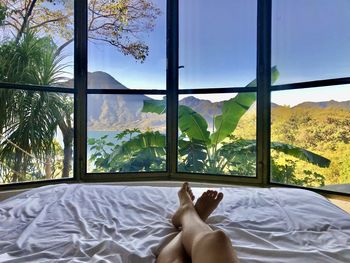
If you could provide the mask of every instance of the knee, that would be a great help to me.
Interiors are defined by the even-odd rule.
[[[223,242],[230,242],[230,240],[226,233],[224,231],[220,230],[216,230],[211,233],[211,238],[218,242],[222,243]]]
[[[200,238],[200,243],[204,244],[209,243],[211,247],[212,246],[217,246],[221,247],[224,245],[230,244],[231,246],[231,242],[229,238],[224,231],[220,230],[217,230],[207,233]]]

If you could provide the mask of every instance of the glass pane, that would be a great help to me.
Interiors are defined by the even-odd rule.
[[[95,89],[165,89],[166,79],[166,0],[137,0],[133,1],[113,0],[89,0],[88,22],[88,36],[89,40],[88,45],[88,67],[89,75],[88,88]],[[106,85],[101,85],[99,81],[106,82]]]
[[[272,156],[272,181],[274,182],[341,191],[346,191],[350,193],[350,116],[350,85],[339,86],[272,92],[271,152]]]
[[[74,86],[73,76],[74,66],[74,0],[58,1],[31,1],[19,0],[15,1],[5,0],[0,2],[0,82],[4,82],[22,84],[28,84],[50,86],[57,86],[73,88]]]
[[[229,94],[212,94],[185,96],[180,96],[179,105],[178,171],[182,172],[239,176],[245,176],[254,177],[256,174],[256,93],[241,93],[237,94],[231,93]]]
[[[228,87],[243,87],[256,77],[256,68],[257,0],[223,0],[219,2],[208,0],[179,0],[180,8],[179,13],[180,26],[179,30],[180,36],[180,48],[179,46],[180,64],[184,67],[180,69],[180,89],[186,89],[205,88]]]
[[[350,55],[350,1],[342,0],[287,0],[273,0],[272,31],[272,65],[277,66],[280,72],[280,78],[273,84],[285,84],[308,81],[346,77],[350,77],[350,60],[348,59]]]
[[[65,94],[46,92],[38,92],[0,89],[0,103],[1,107],[0,128],[0,184],[64,178],[73,176],[72,166],[73,164],[73,96]]]
[[[139,172],[162,171],[166,171],[166,131],[165,100],[162,96],[128,95],[88,95],[88,139],[87,146],[88,172]]]

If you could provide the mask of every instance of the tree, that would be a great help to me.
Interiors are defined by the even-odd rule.
[[[141,40],[143,35],[153,30],[155,25],[155,21],[160,14],[160,10],[152,2],[145,0],[88,0],[88,36],[91,41],[107,43],[115,47],[124,54],[133,56],[137,60],[143,62],[146,58],[149,52],[148,47],[145,42]],[[3,27],[14,36],[17,42],[19,41],[26,30],[49,36],[58,44],[57,53],[59,53],[74,40],[73,34],[74,30],[73,1],[67,0],[2,0],[2,6],[7,8],[0,8],[0,18],[5,17],[3,20]]]
[[[14,171],[12,181],[14,182],[25,179],[28,167],[34,166],[38,166],[38,161],[48,166],[47,157],[54,150],[53,139],[59,125],[63,122],[67,125],[71,125],[71,121],[69,115],[73,114],[71,110],[67,110],[67,98],[59,94],[51,92],[36,92],[20,90],[6,89],[0,90],[0,101],[3,110],[0,117],[0,130],[6,139],[2,141],[0,155],[0,159],[6,162],[7,166]],[[42,38],[37,38],[34,34],[29,32],[24,34],[19,43],[11,41],[0,46],[0,78],[9,82],[43,85],[50,85],[58,82],[62,80],[61,76],[65,66],[61,63],[63,58],[56,55],[56,47],[50,38],[46,37]],[[66,159],[73,158],[65,156]],[[36,161],[31,161],[34,157]]]

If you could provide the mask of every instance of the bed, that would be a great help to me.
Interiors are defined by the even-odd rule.
[[[153,263],[159,251],[177,232],[169,221],[177,205],[177,188],[169,187],[97,185],[78,184],[62,185],[40,187],[0,202],[0,262],[131,262]],[[213,229],[223,229],[230,237],[241,262],[298,263],[350,263],[350,215],[331,203],[325,198],[315,193],[301,189],[267,188],[225,187],[215,189],[222,191],[225,196],[218,208],[207,221]],[[194,195],[199,196],[205,189],[193,188]]]

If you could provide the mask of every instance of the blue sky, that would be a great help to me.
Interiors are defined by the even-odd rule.
[[[180,0],[180,64],[185,66],[180,71],[180,88],[194,88],[244,86],[255,78],[256,62],[256,0],[223,0],[219,1],[205,0]],[[345,77],[350,76],[350,0],[273,0],[272,55],[272,64],[277,66],[280,72],[280,77],[277,84],[323,79]],[[165,37],[166,32],[165,15],[165,0],[152,0],[163,11],[162,15],[158,18],[155,30],[142,37],[150,47],[150,55],[143,64],[137,62],[130,56],[121,55],[114,47],[102,44],[89,44],[89,71],[102,70],[112,75],[119,81],[129,88],[165,89],[166,54]],[[350,86],[339,86],[295,92],[291,91],[274,93],[272,97],[275,103],[293,106],[303,101],[350,100]],[[226,98],[217,96],[217,100]]]

